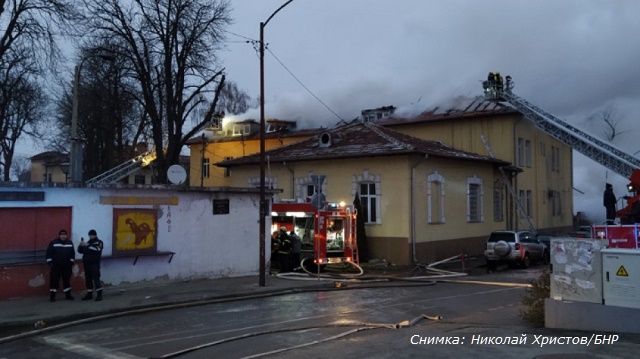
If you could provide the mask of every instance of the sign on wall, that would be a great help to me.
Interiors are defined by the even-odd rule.
[[[153,209],[113,209],[113,255],[119,255],[117,254],[157,252],[157,210]]]

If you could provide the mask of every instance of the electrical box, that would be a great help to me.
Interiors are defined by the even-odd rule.
[[[602,267],[600,251],[607,247],[607,240],[557,237],[551,237],[550,244],[550,257],[552,265],[552,271],[550,281],[550,290],[551,298],[557,300],[588,302],[602,304],[603,297],[602,290]]]
[[[640,308],[640,250],[636,249],[625,249],[611,248],[602,250],[603,270],[603,288],[604,304],[607,305],[632,308]]]

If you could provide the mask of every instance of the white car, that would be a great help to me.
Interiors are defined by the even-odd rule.
[[[487,263],[487,267],[490,271],[494,270],[497,265],[501,263],[518,264],[527,269],[533,262],[540,262],[547,265],[549,259],[549,250],[547,246],[539,241],[535,234],[529,231],[494,231],[488,237],[486,249],[484,253]]]

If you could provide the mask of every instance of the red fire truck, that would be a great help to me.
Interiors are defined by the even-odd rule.
[[[359,263],[356,239],[356,211],[353,205],[347,205],[343,202],[340,203],[327,203],[317,211],[311,203],[272,203],[272,232],[284,227],[289,231],[293,231],[301,238],[302,244],[301,258],[313,259],[313,263],[320,265],[331,263],[350,262]]]
[[[633,193],[633,196],[625,196],[627,203],[626,207],[616,212],[616,217],[620,219],[621,224],[607,225],[596,225],[592,226],[592,238],[608,239],[610,248],[626,248],[635,249],[640,248],[639,238],[640,236],[640,227],[638,222],[640,218],[640,170],[634,170],[630,179],[628,186],[629,191]]]

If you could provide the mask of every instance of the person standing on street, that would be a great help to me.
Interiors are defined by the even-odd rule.
[[[66,300],[75,300],[71,293],[71,286],[70,282],[73,265],[75,261],[75,251],[72,241],[68,237],[67,230],[61,229],[58,236],[50,242],[46,251],[46,260],[50,267],[50,301],[55,303],[57,290],[60,280],[62,278],[64,295]]]
[[[290,266],[291,262],[290,254],[291,252],[291,241],[286,231],[286,227],[281,227],[278,239],[279,239],[278,255],[280,262],[280,272],[285,273],[290,272],[291,268]]]
[[[299,236],[293,230],[290,232],[291,244],[291,264],[290,268],[295,271],[300,265],[301,259],[301,240]]]
[[[95,301],[100,301],[103,299],[102,294],[102,288],[100,274],[100,268],[101,256],[103,248],[103,242],[97,236],[97,232],[92,229],[88,233],[89,237],[89,241],[85,242],[83,238],[78,247],[78,252],[83,254],[83,262],[85,273],[85,284],[88,291],[82,299],[83,301],[93,299],[93,292],[96,291],[96,297]]]
[[[613,191],[612,185],[606,182],[606,188],[604,192],[603,199],[603,204],[606,209],[606,220],[608,225],[613,225],[615,220],[616,210],[616,197]]]

